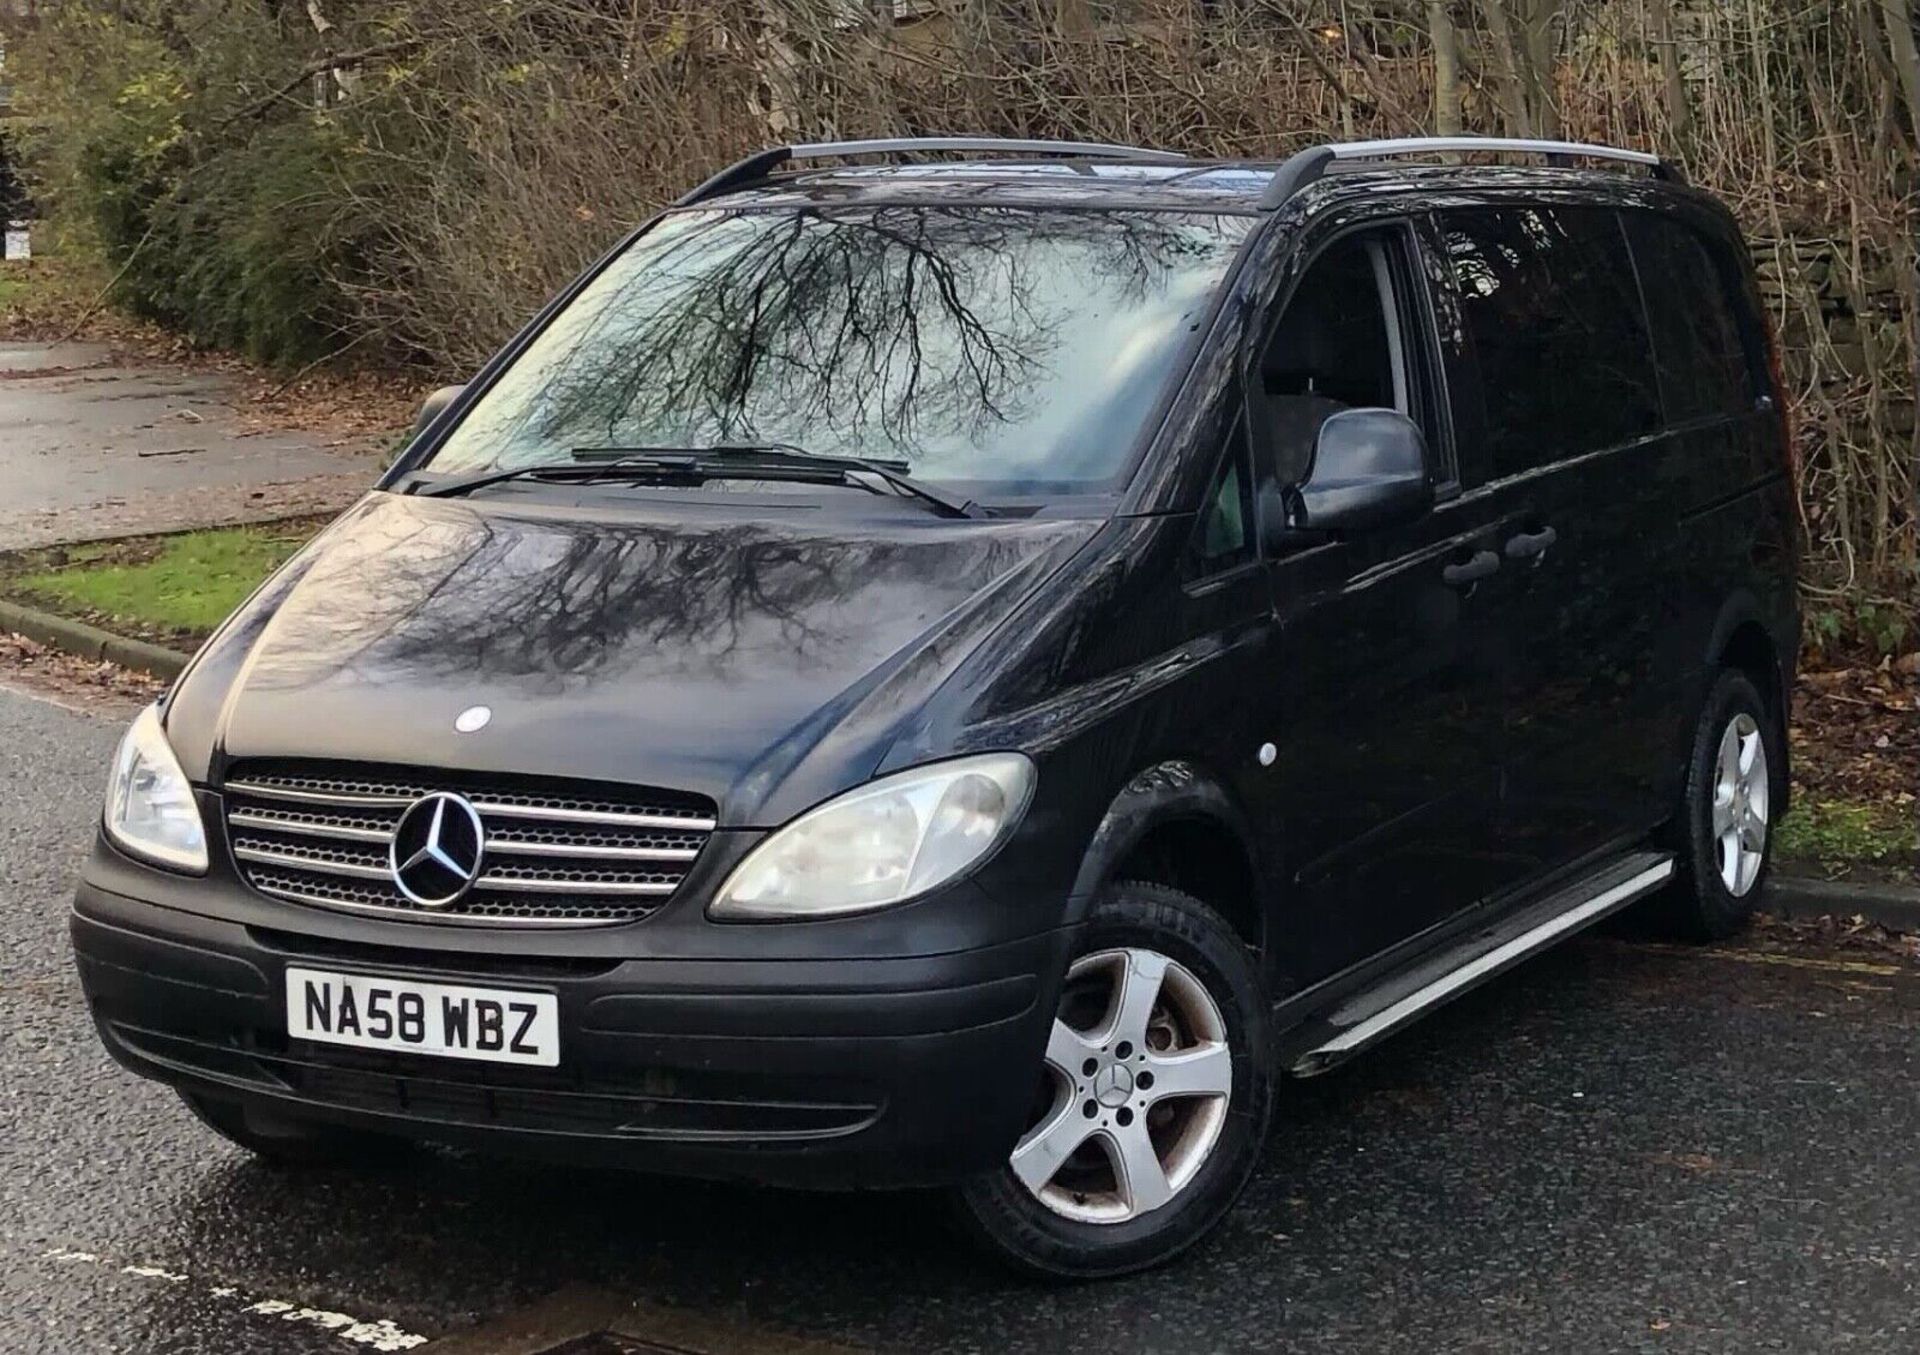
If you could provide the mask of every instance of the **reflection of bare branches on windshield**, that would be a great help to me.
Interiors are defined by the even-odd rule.
[[[1008,407],[1026,393],[1050,345],[1053,320],[1029,305],[1019,254],[999,249],[1001,229],[980,216],[882,210],[850,221],[808,212],[776,215],[724,256],[698,259],[698,271],[667,278],[641,271],[609,310],[619,326],[583,336],[566,369],[546,394],[543,432],[611,424],[662,429],[644,442],[693,443],[762,439],[765,416],[784,418],[797,409],[833,410],[842,441],[859,441],[875,429],[895,446],[913,439],[918,425],[935,424],[951,436],[977,436],[979,424],[1010,418]]]
[[[1218,219],[1171,214],[899,205],[853,210],[802,210],[672,218],[623,265],[617,264],[555,324],[517,391],[512,373],[454,438],[491,446],[490,460],[537,461],[573,446],[702,446],[725,442],[796,442],[813,450],[965,462],[1007,447],[1035,456],[1028,429],[1056,418],[1064,387],[1080,395],[1137,328],[1164,342],[1173,305],[1190,295],[1174,285],[1181,272],[1222,267],[1240,231]]]

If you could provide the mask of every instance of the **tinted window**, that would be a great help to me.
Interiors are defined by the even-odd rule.
[[[1604,209],[1530,207],[1449,212],[1440,217],[1446,252],[1455,275],[1460,311],[1478,362],[1489,478],[1511,475],[1556,460],[1624,442],[1656,430],[1660,417],[1657,380],[1635,273],[1615,213]]]
[[[1431,304],[1441,368],[1449,378],[1448,401],[1453,417],[1449,436],[1442,436],[1430,389],[1425,425],[1431,448],[1454,452],[1451,465],[1436,466],[1436,480],[1459,482],[1465,472],[1457,454],[1460,440],[1478,438],[1480,415],[1477,405],[1477,388],[1470,374],[1471,346],[1458,287],[1429,216],[1414,223],[1419,242],[1417,260]]]
[[[1403,362],[1398,349],[1387,246],[1373,235],[1355,235],[1336,241],[1314,259],[1289,300],[1259,363],[1260,398],[1256,403],[1265,433],[1275,451],[1276,471],[1282,483],[1296,483],[1307,472],[1320,425],[1334,413],[1354,408],[1408,409]]]
[[[1750,411],[1754,396],[1747,356],[1728,296],[1728,277],[1700,237],[1682,222],[1648,212],[1630,212],[1624,218],[1642,281],[1668,420],[1673,423],[1713,415]]]
[[[808,451],[902,461],[913,475],[1011,495],[1107,490],[1127,472],[1135,439],[1253,222],[1246,218],[1147,212],[891,206],[859,209],[674,213],[628,248],[543,332],[453,432],[431,465],[445,471],[566,462],[574,448],[697,448],[740,443],[792,443]]]
[[[1193,548],[1195,574],[1211,574],[1251,560],[1253,556],[1251,493],[1249,466],[1243,439],[1236,434],[1233,440],[1233,449],[1225,459],[1203,507]]]

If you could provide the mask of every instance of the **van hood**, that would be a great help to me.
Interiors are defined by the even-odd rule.
[[[757,505],[725,510],[622,500],[617,510],[426,499],[374,492],[315,540],[226,623],[185,676],[168,709],[168,732],[190,778],[216,782],[227,762],[256,758],[307,758],[576,777],[696,792],[714,799],[729,826],[767,827],[873,773],[896,735],[976,644],[1100,528],[1093,520],[978,520],[852,515]],[[471,735],[455,732],[455,717],[477,704],[491,708],[491,721]]]

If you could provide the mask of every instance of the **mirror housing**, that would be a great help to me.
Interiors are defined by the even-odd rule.
[[[1429,472],[1425,436],[1414,422],[1392,409],[1366,408],[1339,411],[1323,421],[1318,433],[1312,467],[1306,482],[1298,488],[1293,526],[1308,531],[1338,533],[1373,530],[1412,522],[1431,509],[1435,496]]]
[[[421,406],[412,430],[412,435],[417,437],[433,422],[436,417],[464,391],[464,385],[452,385],[439,388],[427,396]]]

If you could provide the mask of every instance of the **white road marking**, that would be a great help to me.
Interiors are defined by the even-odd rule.
[[[204,1292],[212,1299],[225,1301],[252,1315],[320,1327],[351,1343],[380,1352],[406,1351],[425,1344],[429,1338],[407,1331],[385,1318],[369,1320],[338,1312],[319,1309],[279,1299],[257,1299],[232,1285],[205,1285]],[[192,1283],[191,1275],[144,1264],[117,1265],[117,1274],[178,1284]],[[112,1266],[116,1263],[96,1253],[57,1247],[42,1253],[42,1259],[73,1263]]]

